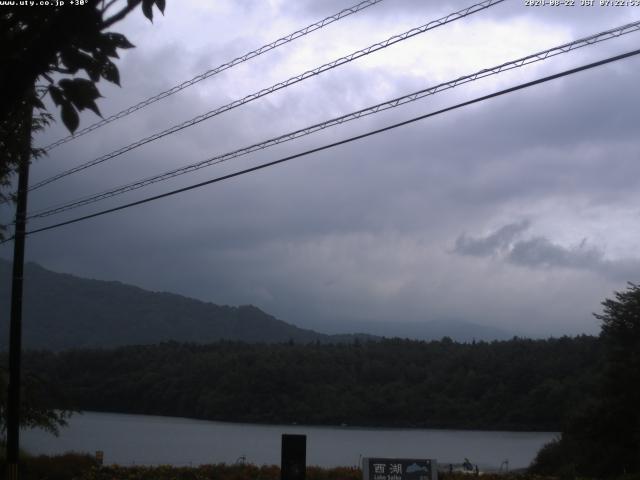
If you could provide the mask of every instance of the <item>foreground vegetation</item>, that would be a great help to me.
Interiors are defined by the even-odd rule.
[[[150,466],[99,466],[93,457],[73,453],[51,457],[45,456],[30,457],[26,455],[21,464],[20,480],[195,480],[280,480],[280,469],[276,466],[234,465],[218,464],[193,467]],[[362,473],[359,468],[345,467],[331,468],[307,467],[306,480],[362,480]],[[544,476],[521,472],[517,473],[504,473],[482,474],[484,480],[558,480],[558,477]],[[469,474],[440,472],[438,476],[439,480],[468,480],[475,477]],[[640,475],[619,476],[619,480],[640,480]],[[0,457],[1,476],[5,469],[4,463]]]
[[[70,453],[65,455],[53,456],[25,456],[21,463],[21,480],[139,480],[207,480],[211,479],[224,480],[280,480],[280,468],[276,466],[235,465],[217,464],[192,467],[154,466],[100,466],[92,456]],[[361,480],[361,469],[349,468],[340,468],[324,469],[317,467],[307,467],[307,480]],[[4,463],[0,460],[0,467],[4,473]]]
[[[198,467],[146,466],[99,466],[93,457],[73,453],[56,456],[25,456],[21,464],[21,480],[28,480],[195,480],[280,480],[280,470],[279,466],[232,465],[220,464],[196,466]],[[307,467],[306,480],[362,480],[362,473],[359,468],[345,467],[331,468]],[[482,478],[489,480],[543,480],[550,477],[543,477],[519,473],[521,474],[483,474]],[[440,472],[439,480],[468,480],[475,477],[468,474]],[[0,457],[0,467],[4,473],[4,465]],[[640,480],[629,477],[624,480]]]
[[[192,467],[154,466],[120,466],[114,465],[100,466],[92,456],[74,453],[68,453],[63,455],[51,456],[36,456],[24,455],[20,463],[20,480],[195,480],[280,480],[280,467],[273,465],[258,466],[250,464],[237,464],[233,465],[219,464],[204,465]],[[325,468],[309,466],[306,470],[306,480],[362,480],[362,471],[358,468],[348,467]],[[544,476],[531,472],[518,471],[502,473],[482,473],[481,477],[486,480],[560,480],[566,478],[576,478],[575,475]],[[449,473],[445,470],[438,473],[439,480],[470,480],[474,475],[459,473]],[[4,478],[6,463],[0,451],[0,479]],[[640,480],[640,474],[619,476],[616,480]],[[585,479],[598,477],[581,477]]]
[[[169,343],[153,346],[126,347],[113,350],[89,350],[58,353],[33,352],[25,356],[25,366],[48,379],[68,396],[71,405],[51,405],[85,410],[189,417],[212,420],[268,423],[333,424],[523,430],[560,430],[563,420],[587,395],[594,382],[598,365],[600,342],[594,337],[583,337],[540,340],[515,339],[508,341],[461,344],[448,340],[425,342],[395,339],[376,342],[333,345],[288,343],[272,345],[223,342],[207,345]]]
[[[560,438],[544,447],[539,453],[531,469],[544,475],[550,473],[571,476],[614,477],[629,474],[640,475],[640,286],[630,283],[627,291],[615,293],[615,299],[608,299],[603,302],[603,313],[595,316],[602,322],[600,340],[602,347],[602,362],[596,389],[592,391],[587,401],[578,406],[568,416]]]

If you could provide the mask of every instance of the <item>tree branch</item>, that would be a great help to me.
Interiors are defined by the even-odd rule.
[[[117,0],[110,0],[105,6],[103,0],[103,5],[101,11],[103,15],[104,17],[104,15],[108,9],[116,3],[119,1]]]
[[[129,13],[133,10],[140,4],[142,0],[135,0],[130,3],[125,7],[123,8],[117,13],[102,22],[102,26],[101,30],[109,27],[115,23],[121,20]]]

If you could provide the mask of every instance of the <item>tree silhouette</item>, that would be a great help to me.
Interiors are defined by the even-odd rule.
[[[78,111],[89,109],[100,115],[96,100],[101,96],[96,85],[101,78],[119,85],[119,72],[112,59],[118,57],[118,49],[134,47],[123,35],[105,31],[140,5],[145,16],[152,21],[154,4],[163,12],[166,0],[76,0],[61,3],[55,7],[51,5],[25,5],[19,3],[0,10],[0,137],[0,189],[11,186],[11,176],[18,171],[18,187],[16,197],[16,212],[9,353],[9,377],[6,406],[1,408],[7,431],[7,458],[9,478],[15,479],[18,475],[19,426],[36,424],[55,429],[62,419],[50,410],[25,411],[29,398],[20,399],[24,385],[20,380],[22,279],[29,164],[33,156],[42,153],[32,148],[32,131],[45,126],[52,117],[48,115],[42,97],[48,94],[59,109],[63,123],[72,133],[79,125]],[[35,108],[41,115],[32,115]],[[0,239],[4,229],[0,225]]]
[[[602,400],[601,417],[607,421],[603,432],[599,432],[609,445],[614,457],[610,459],[612,467],[617,467],[620,472],[640,472],[640,286],[629,282],[628,290],[615,293],[615,300],[608,299],[603,302],[603,313],[595,315],[602,323],[601,337],[605,347],[605,359],[601,395]]]
[[[52,117],[47,114],[41,98],[48,94],[59,109],[62,122],[72,133],[79,125],[78,112],[88,109],[100,115],[96,101],[101,96],[96,84],[102,79],[120,85],[119,73],[113,59],[118,58],[118,50],[134,47],[123,34],[106,31],[139,6],[150,21],[153,17],[153,6],[164,12],[165,0],[83,0],[80,5],[42,6],[3,6],[0,12],[0,127],[0,190],[9,186],[25,149],[23,132],[28,125],[22,111],[31,106],[41,113],[35,117],[35,128],[43,127]],[[0,192],[0,200],[11,197]],[[36,156],[42,152],[31,150]]]
[[[604,350],[597,389],[584,408],[568,421],[560,439],[543,447],[532,468],[539,473],[557,473],[603,477],[613,477],[625,474],[640,473],[640,381],[640,286],[629,282],[628,290],[615,293],[615,299],[603,300],[603,314],[593,314],[602,322],[600,337]]]
[[[29,372],[26,376],[22,385],[22,400],[20,416],[22,427],[42,429],[57,436],[60,428],[67,425],[66,419],[70,417],[72,410],[64,408],[54,408],[66,403],[64,396],[54,384],[34,372]],[[5,436],[7,427],[6,420],[7,401],[8,371],[4,365],[0,365],[0,437]]]

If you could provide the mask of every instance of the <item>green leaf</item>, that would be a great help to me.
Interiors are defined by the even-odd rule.
[[[77,113],[74,107],[69,101],[65,101],[61,106],[61,116],[64,124],[68,129],[73,134],[77,128],[79,124],[79,118]]]
[[[108,32],[102,35],[106,40],[112,43],[115,47],[125,49],[133,48],[136,46],[129,42],[129,40],[123,35],[118,33]]]
[[[62,62],[68,70],[69,69],[73,75],[88,62],[92,60],[90,56],[77,50],[73,48],[69,48],[67,49],[63,49],[60,53],[60,58]]]
[[[117,50],[117,46],[115,42],[111,40],[109,36],[105,34],[101,34],[96,41],[96,47],[93,53],[94,57],[100,62],[104,62],[103,58],[110,56],[111,57],[118,58]]]
[[[101,96],[98,90],[92,81],[79,78],[73,79],[63,79],[57,84],[63,89],[65,97],[70,100],[77,109],[81,111],[87,108],[93,111],[98,115],[101,115],[99,110],[94,100]]]
[[[108,61],[102,66],[102,70],[101,74],[103,78],[110,82],[120,86],[120,81],[119,72],[115,64],[111,61]]]
[[[46,110],[46,108],[42,101],[37,97],[36,96],[33,100],[34,107],[41,110]]]
[[[152,22],[153,22],[153,13],[152,8],[154,4],[155,0],[143,0],[142,3],[142,10],[144,15]]]
[[[50,95],[54,104],[58,106],[62,104],[65,100],[63,92],[61,89],[55,86],[51,85],[48,89]]]
[[[61,52],[61,58],[64,64],[72,73],[76,73],[80,68],[85,70],[91,79],[94,82],[99,80],[100,74],[100,68],[96,59],[89,55],[80,51],[74,47],[69,49],[66,49]]]
[[[88,69],[85,69],[92,82],[98,82],[101,74],[98,66],[96,65]]]

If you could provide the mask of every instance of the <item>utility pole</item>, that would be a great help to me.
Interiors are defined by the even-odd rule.
[[[20,159],[18,170],[18,186],[16,204],[11,302],[9,346],[9,377],[7,407],[7,464],[9,480],[18,480],[19,453],[20,413],[21,368],[22,311],[23,288],[23,276],[27,202],[29,167],[31,152],[31,135],[33,108],[30,99],[30,95],[26,95],[22,109],[22,120],[18,134],[22,136]]]

